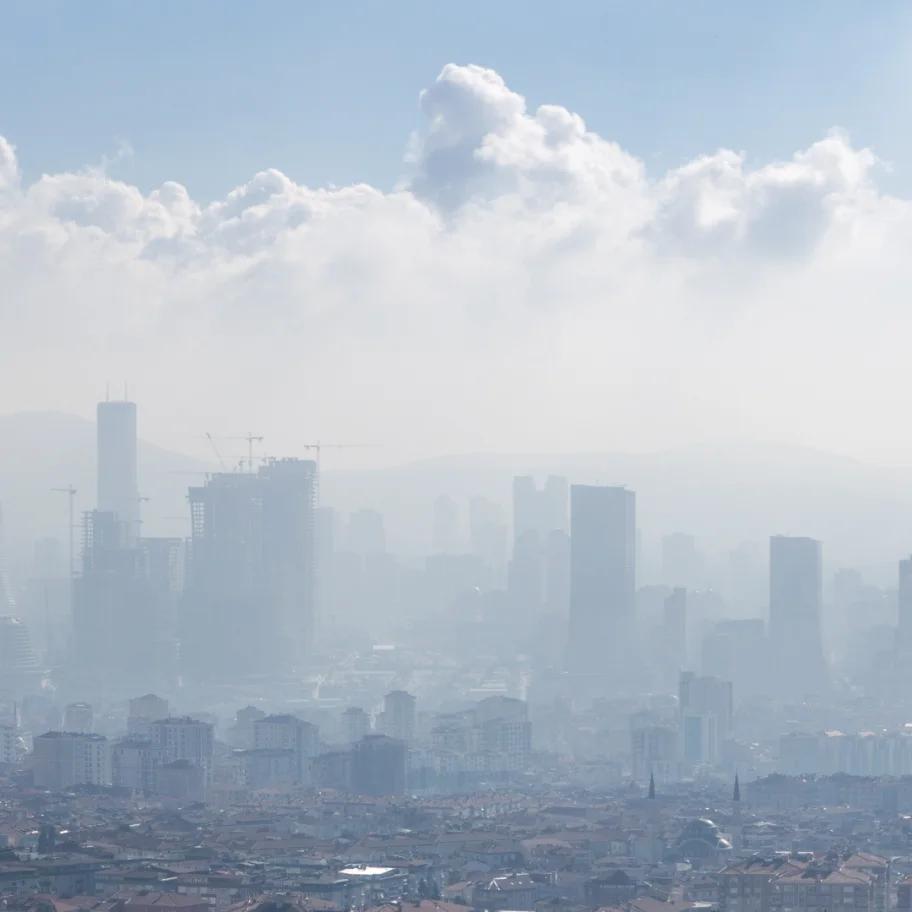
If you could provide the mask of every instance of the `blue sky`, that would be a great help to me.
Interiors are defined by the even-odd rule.
[[[657,171],[721,146],[746,150],[751,161],[788,156],[839,124],[895,167],[889,184],[904,191],[912,187],[905,161],[912,152],[912,136],[907,126],[911,4],[890,0],[869,4],[839,0],[768,0],[762,3],[709,0],[566,0],[560,3],[534,0],[246,0],[97,0],[91,3],[9,0],[3,6],[0,33],[0,133],[16,145],[26,178],[99,162],[127,141],[134,153],[115,165],[112,174],[148,190],[168,179],[182,181],[199,200],[220,196],[261,169],[272,166],[309,185],[363,181],[389,188],[397,178],[409,133],[422,125],[416,98],[447,62],[476,63],[495,69],[533,105],[555,102],[583,115],[589,127],[645,159]]]

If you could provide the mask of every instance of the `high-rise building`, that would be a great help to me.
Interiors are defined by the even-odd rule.
[[[97,510],[115,514],[118,520],[126,525],[126,534],[130,540],[139,537],[140,503],[138,485],[137,454],[137,409],[134,403],[126,401],[105,401],[97,405]]]
[[[537,532],[533,530],[526,530],[518,536],[514,543],[513,556],[508,565],[508,590],[512,604],[525,618],[539,613],[544,600],[545,580],[544,554]]]
[[[150,727],[150,739],[153,746],[164,749],[165,753],[164,759],[166,763],[185,760],[206,771],[211,771],[214,739],[212,724],[187,717],[171,717],[153,722]]]
[[[161,651],[160,615],[162,608],[159,595],[151,584],[149,557],[143,543],[131,537],[128,523],[120,521],[117,513],[93,511],[84,515],[82,565],[81,574],[74,580],[73,645],[74,672],[100,694],[113,696],[120,687],[143,688],[155,685],[159,671],[158,658]]]
[[[56,791],[61,791],[76,785],[110,786],[112,781],[111,754],[110,745],[106,738],[97,734],[51,731],[33,738],[33,779],[35,787]]]
[[[15,725],[5,724],[0,724],[0,765],[10,766],[15,764],[19,761],[20,739],[19,728]]]
[[[146,793],[155,793],[157,786],[157,772],[165,762],[166,752],[165,748],[153,744],[151,740],[133,736],[116,742],[111,746],[112,785]]]
[[[679,671],[687,666],[687,590],[677,587],[663,599],[662,622],[659,640],[661,651],[660,661],[656,670],[661,689],[666,692],[673,692],[676,685]]]
[[[314,650],[316,633],[315,592],[315,535],[314,516],[317,480],[317,464],[313,460],[287,459],[269,460],[259,468],[258,477],[261,483],[264,582],[281,630],[292,646],[292,661],[299,662]]]
[[[519,539],[526,532],[536,532],[540,543],[546,542],[551,532],[557,530],[566,531],[568,527],[568,508],[569,486],[566,478],[559,476],[548,476],[543,489],[539,490],[533,477],[527,476],[518,476],[513,479],[513,533],[514,541]]]
[[[351,514],[345,532],[345,547],[347,551],[365,556],[373,556],[386,553],[387,549],[385,526],[383,514],[375,510],[369,509],[361,509]]]
[[[352,750],[352,788],[355,793],[372,797],[401,796],[405,794],[408,749],[405,742],[385,735],[368,735],[355,745]]]
[[[635,493],[624,488],[575,485],[571,489],[571,571],[570,616],[567,661],[567,671],[583,673],[603,673],[620,680],[635,661],[635,552],[636,546]]]
[[[822,579],[821,543],[811,538],[774,536],[770,540],[769,635],[776,669],[775,680],[779,696],[799,698],[810,693],[821,693],[828,689],[829,682],[821,635]]]
[[[65,731],[76,733],[92,733],[94,726],[94,713],[91,705],[84,702],[69,703],[65,708],[64,712],[63,727]]]
[[[294,752],[296,771],[296,783],[304,788],[312,783],[312,760],[318,754],[319,732],[317,726],[288,714],[266,716],[253,722],[254,750],[290,750]]]
[[[156,721],[167,718],[169,714],[169,706],[168,701],[153,694],[147,694],[141,697],[134,698],[129,701],[129,710],[127,722],[128,734],[133,737],[148,738],[151,732],[151,724]]]
[[[743,695],[762,694],[770,666],[765,628],[765,623],[762,618],[720,620],[702,640],[702,674],[732,681],[735,690]]]
[[[710,715],[717,717],[720,741],[731,737],[733,718],[733,686],[731,682],[708,676],[698,676],[688,670],[680,674],[679,685],[679,710],[682,716],[693,715],[699,716]]]
[[[359,707],[348,707],[342,715],[342,720],[343,736],[346,743],[351,744],[355,744],[370,733],[370,718],[369,714]]]
[[[909,634],[910,639],[912,639],[912,557],[903,559],[899,563],[898,586],[898,623],[899,629]]]
[[[679,684],[679,705],[682,753],[685,766],[690,769],[703,764],[714,766],[719,762],[722,742],[731,737],[733,713],[733,690],[731,682],[711,677],[699,677],[690,671],[681,673]]]
[[[28,629],[20,618],[7,615],[0,615],[0,689],[16,698],[40,691],[42,675],[41,666],[34,651]]]
[[[404,741],[407,745],[414,741],[416,725],[416,697],[405,691],[397,690],[387,694],[384,699],[384,733],[395,739]]]
[[[897,670],[897,682],[900,686],[907,687],[912,681],[912,557],[901,560],[898,565],[898,621],[896,633],[895,666]]]
[[[553,530],[547,540],[545,554],[545,602],[547,613],[565,619],[568,615],[570,599],[571,559],[571,542],[569,534],[562,530]]]
[[[433,514],[432,551],[436,554],[454,554],[459,550],[458,510],[455,502],[450,496],[440,495],[434,502]]]
[[[669,586],[690,589],[698,587],[700,580],[700,559],[694,536],[679,532],[663,536],[661,546],[662,570],[662,582]]]
[[[198,680],[236,678],[239,673],[278,673],[303,659],[313,647],[316,625],[314,593],[314,501],[316,490],[316,463],[308,460],[286,459],[268,461],[254,474],[229,473],[214,475],[205,486],[190,488],[192,538],[188,562],[181,644],[184,673]]]

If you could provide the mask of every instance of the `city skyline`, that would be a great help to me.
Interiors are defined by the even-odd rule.
[[[725,0],[377,2],[371,0],[11,1],[0,12],[0,85],[11,87],[0,113],[0,912],[912,912],[912,431],[906,421],[912,197],[912,136],[903,119],[912,5],[891,0],[870,8],[840,0],[735,5]]]

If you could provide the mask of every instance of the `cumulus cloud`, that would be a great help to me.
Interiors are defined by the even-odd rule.
[[[589,131],[580,116],[554,104],[533,109],[491,69],[449,64],[419,97],[423,125],[412,138],[401,184],[391,193],[365,185],[311,189],[270,168],[219,200],[204,206],[176,182],[146,194],[95,169],[22,182],[13,145],[0,137],[0,373],[5,409],[51,407],[85,411],[108,379],[128,378],[142,404],[146,433],[178,447],[204,426],[258,427],[284,452],[313,436],[375,438],[397,457],[449,450],[611,448],[670,445],[707,434],[777,437],[841,449],[912,450],[912,440],[898,423],[887,423],[910,380],[902,338],[910,327],[904,296],[912,203],[885,195],[877,186],[877,158],[836,131],[786,160],[749,168],[745,154],[719,149],[657,176],[615,142]]]

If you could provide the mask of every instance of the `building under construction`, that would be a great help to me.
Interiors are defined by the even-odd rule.
[[[184,675],[195,680],[236,680],[239,676],[284,673],[298,665],[313,648],[315,631],[314,560],[314,517],[317,482],[317,462],[290,458],[267,460],[256,473],[217,473],[202,486],[189,489],[192,528],[181,627],[181,661]]]
[[[128,688],[146,690],[165,685],[176,673],[175,625],[173,619],[180,589],[179,568],[183,542],[179,539],[136,539],[132,522],[122,522],[117,513],[97,510],[84,514],[81,570],[74,582],[74,646],[72,671],[96,698]]]

